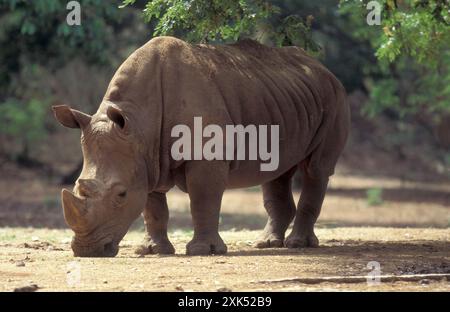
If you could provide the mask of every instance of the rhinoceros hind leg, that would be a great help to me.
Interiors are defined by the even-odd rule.
[[[276,248],[283,247],[284,241],[285,233],[289,225],[294,218],[296,209],[292,194],[291,185],[291,179],[296,170],[296,166],[278,178],[263,185],[262,188],[263,190],[264,206],[268,214],[268,220],[261,236],[255,243],[255,248]]]
[[[292,231],[285,241],[285,246],[289,248],[318,247],[319,242],[314,232],[314,226],[316,221],[319,216],[327,187],[328,181],[328,176],[324,177],[313,177],[309,176],[306,170],[304,170],[302,190]]]
[[[161,193],[154,192],[149,194],[146,207],[143,212],[144,221],[147,233],[142,244],[134,252],[141,255],[150,254],[174,254],[175,250],[173,246],[170,242],[167,235],[167,227],[169,216],[166,195]]]

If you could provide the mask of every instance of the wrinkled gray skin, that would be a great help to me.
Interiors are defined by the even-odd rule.
[[[125,119],[119,110],[110,105],[107,115],[100,111],[91,117],[66,106],[58,106],[53,108],[58,119],[63,125],[73,128],[82,128],[81,144],[84,160],[83,169],[72,192],[66,189],[62,189],[62,198],[65,220],[75,233],[72,242],[72,246],[75,256],[115,256],[118,251],[118,244],[126,233],[131,223],[138,217],[146,203],[148,190],[146,166],[143,156],[136,157],[140,152],[138,141],[128,131]]]
[[[176,38],[160,37],[152,40],[132,54],[116,72],[96,113],[90,116],[65,106],[54,106],[55,118],[66,127],[80,128],[84,165],[73,191],[62,190],[62,199],[66,223],[75,231],[72,246],[75,256],[116,256],[118,245],[133,221],[143,212],[147,233],[144,243],[137,251],[141,254],[153,253],[170,254],[175,251],[167,236],[167,224],[170,217],[165,194],[175,185],[189,194],[194,231],[193,239],[186,246],[187,255],[223,254],[228,250],[218,232],[221,201],[225,189],[262,185],[264,204],[269,217],[261,238],[256,244],[258,248],[281,247],[317,247],[318,240],[314,233],[314,225],[319,215],[329,178],[344,147],[349,130],[350,118],[344,89],[338,80],[321,64],[297,47],[268,48],[250,40],[226,46],[190,45]],[[216,124],[223,128],[227,125],[280,125],[279,166],[275,171],[261,172],[261,160],[220,160],[174,161],[169,150],[176,139],[171,137],[171,131],[175,125],[186,125],[192,129],[195,116],[203,117],[203,125]],[[301,198],[296,208],[291,191],[291,178],[298,169],[302,172],[303,178]],[[292,233],[285,239],[285,231],[294,219]]]

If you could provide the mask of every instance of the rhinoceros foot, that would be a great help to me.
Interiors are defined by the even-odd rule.
[[[211,238],[195,238],[187,244],[186,249],[186,255],[202,255],[221,254],[225,254],[227,251],[227,247],[218,234],[217,237]]]
[[[153,239],[149,238],[145,238],[143,243],[135,249],[135,253],[140,255],[155,254],[173,254],[175,253],[175,249],[169,240],[166,238],[158,240]]]
[[[292,233],[286,238],[285,242],[285,246],[289,248],[293,248],[314,247],[318,247],[319,245],[319,241],[314,232],[309,232],[311,233],[299,233],[301,234]]]
[[[284,246],[284,240],[283,235],[279,235],[274,233],[264,233],[260,239],[256,241],[255,246],[257,248],[280,248]]]

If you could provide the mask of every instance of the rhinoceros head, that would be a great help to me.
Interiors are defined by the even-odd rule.
[[[92,116],[73,109],[65,105],[53,107],[56,119],[63,125],[70,128],[81,128],[81,145],[84,159],[82,171],[72,191],[66,189],[62,189],[62,199],[65,221],[75,233],[72,242],[72,248],[75,256],[115,256],[118,251],[118,245],[132,223],[139,215],[145,206],[148,192],[147,170],[144,155],[137,131],[134,131],[126,115],[123,111],[113,105],[105,106]]]

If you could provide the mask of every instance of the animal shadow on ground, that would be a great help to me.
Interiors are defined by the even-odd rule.
[[[308,248],[290,249],[284,248],[262,249],[249,249],[237,251],[232,251],[228,252],[227,256],[256,256],[278,255],[326,257],[332,255],[339,255],[339,257],[347,257],[351,258],[369,256],[378,254],[384,257],[388,256],[394,258],[404,259],[408,257],[429,256],[437,255],[442,253],[450,255],[450,247],[447,242],[433,241],[419,241],[397,242],[386,242],[364,241],[344,240],[340,241],[334,240],[325,241],[324,240],[318,248]]]
[[[350,263],[359,262],[366,263],[373,260],[379,261],[384,265],[394,269],[395,273],[406,274],[450,273],[450,263],[449,259],[450,251],[450,247],[448,243],[443,241],[421,240],[416,240],[405,242],[383,242],[351,240],[336,240],[324,240],[319,248],[308,248],[292,249],[282,248],[260,249],[254,248],[249,246],[241,250],[236,251],[231,248],[230,252],[220,257],[233,258],[247,257],[286,256],[282,259],[289,259],[295,263],[297,257],[299,261],[311,261],[319,263],[327,263],[335,261],[338,263]],[[179,251],[174,255],[167,255],[163,257],[193,258],[188,256]]]

